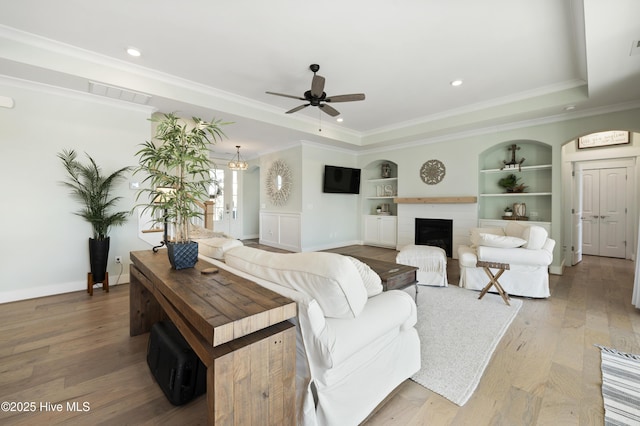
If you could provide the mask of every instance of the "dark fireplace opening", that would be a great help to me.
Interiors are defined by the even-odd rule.
[[[446,219],[431,219],[415,218],[415,245],[426,245],[439,247],[445,250],[447,257],[452,258],[452,229],[453,221]]]

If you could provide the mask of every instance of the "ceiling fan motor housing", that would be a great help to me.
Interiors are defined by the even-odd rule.
[[[304,95],[305,99],[309,101],[312,106],[319,106],[321,101],[324,101],[326,97],[326,93],[322,91],[322,95],[318,97],[317,96],[313,96],[310,90],[309,90],[304,93]]]

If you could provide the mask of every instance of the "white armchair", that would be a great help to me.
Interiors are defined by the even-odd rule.
[[[539,298],[550,297],[548,269],[553,260],[553,249],[555,245],[555,240],[549,238],[545,229],[539,226],[529,226],[514,222],[508,224],[505,229],[501,228],[475,228],[471,230],[471,246],[461,245],[458,249],[460,272],[460,287],[475,290],[481,290],[488,282],[488,278],[482,267],[476,267],[477,261],[508,263],[511,268],[503,273],[499,280],[505,291],[511,295]],[[493,287],[490,291],[496,291]]]

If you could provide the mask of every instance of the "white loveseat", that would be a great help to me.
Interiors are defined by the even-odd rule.
[[[356,259],[333,253],[275,253],[243,246],[225,251],[224,262],[201,256],[210,263],[255,282],[297,302],[297,367],[296,382],[298,419],[297,425],[356,425],[363,421],[382,400],[396,387],[420,369],[420,342],[415,326],[417,319],[416,305],[410,294],[400,291],[383,292],[379,277],[367,266]]]
[[[460,287],[475,290],[480,290],[487,285],[489,279],[483,268],[475,266],[478,261],[506,263],[510,264],[510,269],[505,271],[499,281],[505,291],[511,295],[539,298],[545,298],[550,296],[548,267],[552,263],[555,241],[549,238],[546,230],[539,226],[529,226],[514,222],[509,224],[504,228],[475,228],[471,230],[471,246],[461,245],[458,249],[460,272]],[[497,292],[493,286],[490,291]]]

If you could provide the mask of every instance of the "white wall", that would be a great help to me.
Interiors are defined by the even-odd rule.
[[[302,247],[304,251],[319,250],[360,243],[361,238],[359,225],[360,221],[359,195],[353,194],[331,194],[322,192],[324,169],[324,165],[329,165],[345,167],[357,167],[357,160],[354,154],[346,151],[326,148],[308,144],[303,144],[302,148],[303,168],[303,184],[304,188],[302,199],[303,212],[302,223]]]
[[[0,303],[10,301],[86,289],[88,262],[88,238],[92,236],[91,225],[71,212],[79,210],[80,205],[68,195],[68,190],[59,183],[67,176],[56,154],[64,149],[74,149],[82,155],[87,151],[107,174],[121,167],[136,164],[135,153],[139,144],[150,138],[150,109],[114,102],[86,94],[65,91],[3,78],[0,81],[0,95],[12,97],[15,101],[14,109],[0,108],[0,179],[3,183],[3,200],[0,212],[3,240],[0,246]],[[129,251],[150,248],[137,238],[137,221],[131,219],[124,226],[112,228],[109,266],[110,285],[116,284],[121,269],[113,260],[116,255],[122,256],[125,263],[119,283],[128,282]],[[118,210],[130,210],[134,204],[135,191],[129,189],[129,179],[116,186],[114,194],[124,197],[118,204]]]

